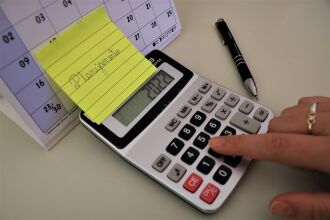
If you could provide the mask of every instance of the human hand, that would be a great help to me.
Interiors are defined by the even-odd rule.
[[[276,161],[284,164],[297,166],[316,170],[330,174],[330,97],[306,97],[300,99],[297,105],[283,110],[279,117],[274,118],[269,122],[268,134],[252,135],[222,136],[210,139],[209,144],[214,151],[227,155],[240,155],[251,158],[261,160]],[[283,217],[287,217],[295,219],[317,220],[330,219],[330,193],[316,193],[299,192],[295,193],[284,193],[273,198],[269,206],[272,213]],[[310,106],[317,101],[316,117],[316,121],[312,128],[311,135],[307,135],[308,129],[306,120]]]

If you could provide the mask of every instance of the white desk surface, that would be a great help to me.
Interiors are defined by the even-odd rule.
[[[323,174],[268,162],[254,162],[248,172],[224,206],[215,215],[204,215],[144,175],[114,153],[84,128],[80,124],[48,153],[2,113],[0,113],[0,131],[1,137],[0,158],[0,219],[31,219],[35,220],[62,219],[74,220],[79,219],[212,219],[278,219],[270,214],[267,207],[272,197],[279,193],[287,191],[330,191],[330,176]],[[181,35],[164,50],[168,54],[195,72],[220,84],[246,95],[239,77],[227,48],[221,45],[213,23],[220,17],[225,18],[256,80],[260,95],[260,102],[272,108],[277,115],[284,107],[295,104],[299,97],[311,95],[330,95],[330,0],[278,1],[239,0],[235,1],[185,0],[177,0],[176,4],[183,28]]]

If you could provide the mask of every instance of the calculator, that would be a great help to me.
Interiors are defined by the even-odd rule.
[[[204,213],[215,213],[228,197],[244,174],[251,159],[238,156],[230,156],[217,153],[209,148],[208,141],[211,137],[226,135],[242,135],[262,133],[266,133],[270,119],[274,116],[270,109],[241,95],[196,74],[158,50],[154,50],[146,56],[158,69],[149,80],[100,125],[92,122],[81,111],[80,118],[83,125],[104,142],[108,146],[127,161],[178,196]]]

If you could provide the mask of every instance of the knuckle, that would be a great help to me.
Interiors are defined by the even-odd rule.
[[[328,202],[321,200],[317,202],[313,202],[310,207],[310,214],[309,212],[310,218],[311,220],[328,219],[329,219],[330,215],[330,208]]]
[[[310,97],[303,97],[299,99],[298,104],[302,104],[307,102],[308,99],[309,101]]]
[[[267,141],[266,139],[268,153],[270,158],[278,158],[282,156],[284,154],[285,150],[285,141],[282,135],[277,134],[267,135]]]
[[[285,115],[289,113],[289,108],[286,108],[282,110],[280,114],[281,115]]]

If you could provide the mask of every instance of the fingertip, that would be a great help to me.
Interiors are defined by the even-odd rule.
[[[215,138],[211,138],[208,143],[211,148],[216,148],[223,147],[223,146],[225,142],[224,138],[220,137],[213,137]]]
[[[296,215],[295,212],[294,207],[289,203],[285,201],[275,199],[275,200],[272,201],[269,207],[272,214],[275,215],[282,217],[290,218],[295,216]]]

